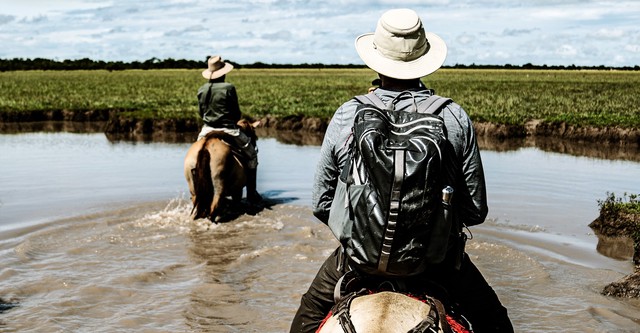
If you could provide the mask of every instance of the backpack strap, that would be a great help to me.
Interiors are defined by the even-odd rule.
[[[442,107],[452,101],[452,99],[439,96],[434,94],[430,96],[423,102],[418,106],[417,113],[428,113],[436,115],[440,112]]]
[[[375,94],[375,93],[371,92],[365,95],[359,95],[354,97],[356,100],[362,104],[372,104],[376,106],[381,109],[388,109],[387,105]]]
[[[404,179],[405,155],[406,149],[396,149],[394,153],[394,158],[393,162],[394,170],[394,177],[392,185],[387,224],[384,231],[384,236],[377,269],[381,272],[386,272],[387,269],[396,230],[401,203],[401,190]]]
[[[421,113],[428,113],[437,115],[441,110],[442,107],[452,101],[450,98],[447,98],[433,94],[424,101],[424,102],[417,106],[416,112]],[[359,95],[354,97],[359,103],[364,104],[372,104],[376,106],[381,109],[391,109],[374,93],[372,92],[365,95]],[[401,93],[397,98],[406,93],[410,94],[413,97],[412,93],[408,91]]]

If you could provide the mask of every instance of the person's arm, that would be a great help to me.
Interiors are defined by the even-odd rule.
[[[200,118],[204,118],[205,113],[206,109],[206,100],[205,102],[206,95],[210,88],[209,87],[211,86],[207,85],[203,85],[198,89],[197,96],[199,112]]]
[[[229,119],[235,122],[239,121],[241,118],[241,113],[239,105],[238,98],[235,86],[231,85],[227,92],[226,102],[227,106],[227,110],[229,115]]]
[[[466,132],[464,137],[466,138],[463,151],[463,157],[462,170],[469,196],[463,206],[463,222],[468,226],[476,225],[483,223],[488,213],[486,186],[483,166],[475,132],[471,121],[467,115],[466,120],[467,123],[465,127]]]
[[[328,223],[329,213],[335,192],[338,177],[346,161],[347,157],[348,141],[350,136],[356,102],[350,101],[341,106],[336,112],[332,118],[325,133],[323,143],[320,152],[320,158],[317,164],[312,192],[312,202],[313,214],[321,221],[326,224]]]
[[[482,162],[475,132],[472,122],[464,110],[458,104],[452,103],[446,109],[448,112],[444,116],[449,140],[455,153],[455,161],[453,161],[456,183],[454,187],[454,205],[456,208],[456,213],[462,223],[468,226],[476,225],[483,223],[488,213],[485,177]]]

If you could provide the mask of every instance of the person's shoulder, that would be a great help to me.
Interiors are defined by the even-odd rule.
[[[210,83],[212,92],[217,95],[224,95],[235,94],[236,90],[235,86],[233,84],[226,82],[213,82],[215,83]]]
[[[468,116],[460,104],[459,104],[452,98],[448,96],[438,95],[436,94],[438,97],[448,99],[449,101],[444,104],[443,109],[454,115],[457,119],[467,118]]]
[[[198,89],[198,92],[202,92],[208,90],[211,84],[207,82],[207,83],[202,84]]]
[[[354,97],[344,102],[338,109],[338,111],[344,111],[355,110],[360,103],[356,100],[355,95]]]
[[[235,86],[231,83],[224,81],[222,82],[216,82],[211,84],[216,88],[220,89],[224,89],[228,90],[231,89],[235,89]]]
[[[446,106],[446,107],[456,118],[461,119],[465,119],[469,118],[468,114],[465,111],[462,106],[452,99]]]

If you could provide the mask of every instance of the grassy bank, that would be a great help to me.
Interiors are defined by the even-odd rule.
[[[552,123],[560,122],[575,126],[640,128],[640,73],[626,71],[467,70],[443,69],[424,79],[426,85],[436,90],[438,94],[451,97],[465,108],[474,121],[521,126],[534,119]],[[17,118],[10,115],[47,111],[85,112],[90,111],[116,112],[121,117],[140,119],[197,119],[196,89],[206,81],[200,75],[200,70],[131,70],[127,71],[21,71],[0,73],[0,116],[6,121]],[[279,118],[290,116],[312,117],[327,120],[341,103],[354,95],[365,93],[376,74],[367,69],[244,69],[231,72],[226,79],[237,86],[242,111],[253,119],[268,116]]]

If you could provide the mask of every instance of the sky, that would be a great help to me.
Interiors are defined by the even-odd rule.
[[[0,0],[0,59],[25,58],[43,58],[57,60],[88,58],[94,60],[131,62],[152,59],[176,59],[205,60],[207,56],[216,54],[240,64],[260,62],[274,64],[363,64],[354,49],[354,39],[361,34],[374,31],[378,19],[384,11],[394,8],[412,8],[419,14],[426,30],[441,36],[448,45],[447,65],[465,64],[498,65],[524,65],[631,66],[640,65],[640,0],[407,0],[354,1],[350,0],[234,0],[226,1],[166,0]]]

